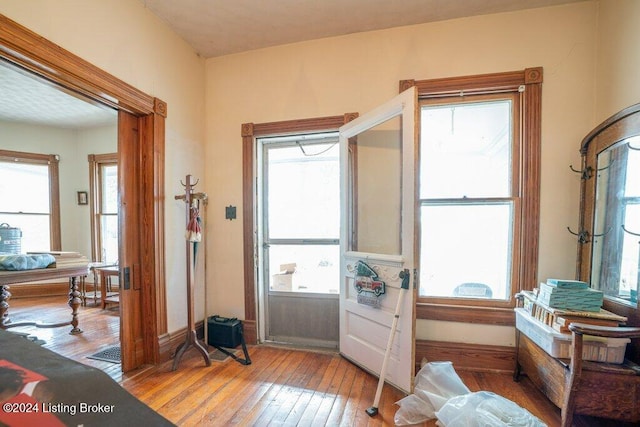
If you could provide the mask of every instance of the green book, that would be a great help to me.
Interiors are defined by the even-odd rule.
[[[588,283],[582,281],[565,279],[554,279],[550,278],[552,279],[547,279],[546,283],[551,286],[559,288],[568,289],[585,289],[589,287]]]

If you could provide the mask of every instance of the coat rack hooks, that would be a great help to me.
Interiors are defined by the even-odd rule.
[[[567,227],[567,230],[573,235],[578,236],[578,239],[579,243],[588,243],[590,240],[590,235],[589,231],[585,230],[581,230],[580,232],[576,232],[572,231],[570,227]],[[609,227],[604,233],[598,234],[593,234],[592,237],[601,237],[606,235],[611,231],[612,227]]]
[[[582,230],[579,232],[573,232],[569,226],[567,226],[567,231],[568,229],[569,233],[573,235],[578,236],[578,242],[581,244],[588,243],[589,241],[589,232],[586,230]]]
[[[578,170],[573,167],[573,165],[570,165],[569,167],[571,171],[581,174],[581,178],[582,180],[586,180],[592,177],[593,173],[593,169],[591,166],[587,166],[586,168],[582,170]]]
[[[196,179],[196,182],[195,182],[189,185],[192,187],[194,187],[199,183],[199,179]],[[186,186],[190,184],[187,184],[183,183],[183,182],[181,179],[180,182],[183,187],[188,187]],[[189,182],[189,178],[188,179],[187,177],[187,182]],[[190,175],[188,175],[188,177],[192,176]]]
[[[640,233],[633,232],[627,229],[626,229],[624,224],[622,224],[621,227],[623,230],[625,232],[634,236],[640,237]]]
[[[593,176],[594,168],[590,166],[586,166],[583,170],[578,170],[573,167],[573,165],[568,166],[573,172],[581,174],[581,179],[586,180],[592,177]],[[603,171],[611,167],[613,163],[613,159],[607,166],[600,168],[596,169],[596,173],[597,172]]]

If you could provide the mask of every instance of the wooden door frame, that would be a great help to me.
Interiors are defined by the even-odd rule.
[[[284,121],[261,123],[245,123],[241,125],[241,133],[243,148],[243,255],[245,318],[243,322],[245,339],[249,343],[255,344],[258,340],[257,313],[256,246],[255,189],[255,138],[267,136],[328,131],[337,131],[339,127],[356,118],[359,113],[346,113],[340,116],[332,116]]]
[[[82,95],[91,102],[108,106],[116,110],[136,117],[139,131],[139,152],[137,168],[137,178],[123,178],[140,196],[134,202],[140,221],[136,230],[125,237],[123,244],[136,239],[140,246],[139,262],[144,266],[137,274],[141,296],[136,303],[129,305],[122,315],[123,319],[141,318],[142,348],[136,348],[135,354],[123,354],[123,366],[131,369],[144,363],[155,364],[169,358],[169,346],[160,347],[160,337],[167,335],[165,282],[164,189],[165,119],[167,115],[167,106],[165,102],[144,93],[6,17],[0,13],[0,58],[30,73],[36,74],[69,93]],[[123,135],[130,135],[133,130],[122,125],[119,119],[118,140],[122,139]]]

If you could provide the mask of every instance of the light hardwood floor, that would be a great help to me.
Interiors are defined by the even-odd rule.
[[[405,395],[385,384],[377,417],[370,417],[364,412],[373,402],[378,379],[335,353],[285,349],[262,345],[248,347],[253,364],[244,366],[230,359],[223,362],[212,361],[212,367],[206,367],[201,355],[192,349],[184,354],[176,371],[172,371],[172,361],[157,366],[147,367],[125,374],[120,371],[120,365],[86,358],[92,354],[107,347],[118,344],[119,321],[117,309],[103,309],[89,305],[80,309],[80,326],[85,332],[80,335],[68,335],[69,327],[50,329],[23,327],[13,330],[30,333],[45,341],[45,347],[85,364],[101,369],[146,404],[179,426],[225,426],[230,425],[253,426],[281,425],[288,426],[392,426],[398,407],[395,403]],[[559,426],[560,412],[525,378],[516,384],[509,373],[495,373],[460,371],[459,376],[471,391],[487,390],[499,394],[525,408],[550,426]],[[63,297],[11,299],[10,316],[13,321],[38,318],[43,321],[59,321],[70,316],[70,310]],[[610,426],[619,425],[578,417],[575,426]],[[433,419],[422,425],[431,427],[436,425]]]

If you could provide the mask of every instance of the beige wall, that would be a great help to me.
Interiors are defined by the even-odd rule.
[[[424,79],[517,70],[537,66],[544,67],[542,134],[542,190],[539,277],[574,277],[576,241],[566,230],[567,225],[576,228],[580,179],[568,169],[569,164],[579,165],[579,142],[592,126],[595,90],[594,75],[595,57],[596,2],[584,2],[569,5],[425,24],[319,40],[271,48],[207,60],[207,188],[212,195],[208,277],[209,289],[216,298],[209,303],[210,311],[243,317],[242,221],[224,221],[223,207],[229,205],[242,206],[242,153],[240,126],[245,122],[256,123],[367,111],[397,94],[399,79]],[[417,337],[470,342],[513,344],[513,328],[478,327],[484,332],[459,325],[419,321]]]
[[[629,106],[640,102],[640,34],[638,30],[640,26],[640,1],[634,0],[601,0],[599,3],[597,41],[597,57],[595,117],[594,127],[618,111]]]
[[[173,195],[183,191],[180,181],[189,173],[204,180],[204,62],[183,40],[170,30],[160,19],[144,8],[143,3],[135,0],[31,0],[3,0],[0,4],[0,13],[6,16],[139,89],[166,102],[168,106],[168,115],[166,123],[166,219],[166,256],[168,328],[171,333],[187,324],[186,307],[186,278],[184,232],[186,222],[183,203],[174,200]],[[202,183],[198,190],[205,190]],[[204,288],[200,277],[200,288]],[[199,311],[204,312],[204,305]]]
[[[168,102],[166,192],[168,323],[170,332],[186,324],[184,292],[184,247],[182,241],[184,208],[171,197],[181,192],[179,181],[187,173],[206,178],[200,188],[208,192],[210,199],[205,220],[207,246],[208,314],[244,316],[242,248],[242,167],[240,125],[245,122],[264,122],[366,111],[397,94],[398,79],[424,79],[514,70],[535,66],[544,66],[541,228],[539,275],[541,280],[551,276],[573,277],[576,247],[575,239],[566,232],[566,226],[577,226],[579,178],[568,170],[569,164],[579,165],[578,143],[595,124],[619,109],[638,101],[640,56],[634,27],[640,22],[637,0],[603,0],[391,29],[288,45],[207,60],[205,70],[202,59],[137,1],[125,0],[92,1],[70,0],[2,0],[0,12],[138,88]],[[483,332],[462,325],[432,322],[418,322],[418,337],[473,342],[512,343],[512,329],[475,326]],[[232,222],[224,219],[224,206],[237,205],[240,217]]]

